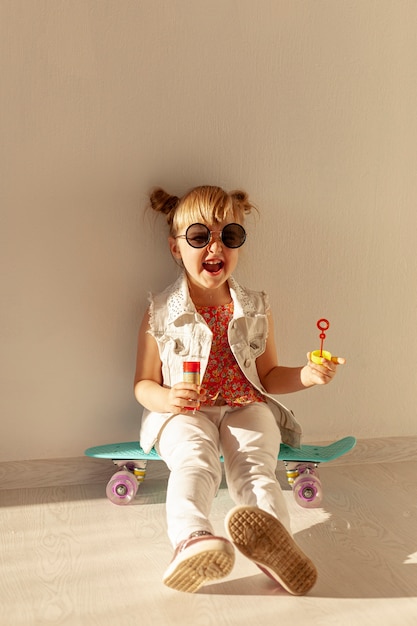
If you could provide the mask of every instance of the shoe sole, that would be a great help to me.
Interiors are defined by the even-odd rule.
[[[193,593],[209,581],[219,579],[228,575],[231,571],[233,567],[235,559],[234,551],[232,545],[225,541],[219,542],[218,546],[214,545],[211,539],[211,547],[206,549],[197,546],[193,554],[193,547],[188,548],[172,562],[165,573],[163,581],[166,586],[178,591]]]
[[[313,563],[302,551],[282,524],[274,517],[268,513],[256,507],[237,507],[230,511],[226,519],[226,529],[233,543],[242,554],[257,564],[265,573],[271,577],[290,593],[294,595],[304,595],[313,587],[317,579],[317,571]]]

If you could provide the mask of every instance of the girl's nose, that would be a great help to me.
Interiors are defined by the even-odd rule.
[[[212,231],[210,240],[208,244],[207,249],[211,249],[212,250],[217,249],[216,246],[219,246],[220,249],[222,249],[222,245],[223,243],[221,237],[221,232]]]

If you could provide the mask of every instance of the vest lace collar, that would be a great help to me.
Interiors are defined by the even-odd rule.
[[[184,314],[196,314],[196,309],[190,297],[186,276],[184,272],[178,278],[173,285],[167,288],[170,292],[167,299],[168,323],[171,323]],[[228,282],[234,306],[234,318],[249,315],[253,315],[256,311],[254,302],[247,290],[240,285],[232,275]]]

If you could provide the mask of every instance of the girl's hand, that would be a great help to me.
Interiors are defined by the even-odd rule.
[[[301,379],[302,383],[306,388],[315,385],[321,385],[328,384],[332,380],[336,373],[338,365],[344,364],[347,361],[342,357],[333,356],[331,360],[322,359],[322,364],[318,365],[313,362],[310,357],[311,355],[310,351],[307,355],[308,363],[301,371]]]
[[[205,391],[199,386],[195,384],[180,382],[169,389],[168,398],[168,407],[167,412],[178,414],[186,410],[194,411],[199,409],[201,403],[205,401],[206,397]]]

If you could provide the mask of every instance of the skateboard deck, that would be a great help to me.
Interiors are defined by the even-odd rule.
[[[291,447],[285,444],[281,444],[278,456],[278,460],[285,461],[300,461],[318,463],[328,462],[337,459],[351,450],[356,445],[356,438],[349,436],[327,445],[315,445],[303,444],[299,449]],[[144,452],[137,440],[131,442],[126,442],[102,445],[89,448],[84,453],[87,457],[104,458],[114,460],[162,460],[154,448],[148,453]]]
[[[308,508],[320,506],[323,496],[321,483],[318,475],[317,468],[319,464],[335,460],[350,451],[356,445],[356,438],[349,436],[327,445],[314,445],[304,444],[298,449],[281,443],[278,459],[285,464],[288,483],[292,487],[295,499],[299,505]],[[144,480],[148,461],[162,460],[154,448],[148,453],[143,450],[138,441],[131,441],[97,446],[86,449],[84,454],[89,457],[109,459],[120,469],[110,480],[106,489],[107,497],[115,504],[128,504],[135,497],[139,484]]]

